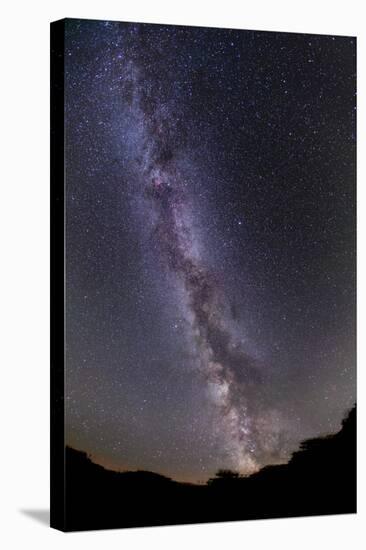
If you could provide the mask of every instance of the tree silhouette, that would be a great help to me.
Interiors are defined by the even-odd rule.
[[[351,513],[356,512],[356,408],[353,408],[343,422],[341,430],[336,434],[303,442],[288,464],[269,466],[248,477],[240,476],[238,472],[222,468],[204,485],[180,483],[161,475],[150,472],[138,471],[121,473],[107,470],[91,461],[87,454],[66,447],[66,530],[77,530],[120,527],[163,525],[189,523],[330,514]]]

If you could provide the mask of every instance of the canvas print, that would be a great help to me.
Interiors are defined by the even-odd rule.
[[[355,263],[356,39],[352,37],[71,19],[51,24],[52,304],[52,386],[51,525],[65,531],[349,513],[356,512],[356,280]]]

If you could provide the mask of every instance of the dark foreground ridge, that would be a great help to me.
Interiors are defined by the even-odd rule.
[[[77,530],[193,523],[315,515],[356,513],[356,408],[353,408],[343,423],[341,431],[332,436],[304,441],[287,465],[265,467],[258,473],[245,478],[229,471],[221,471],[205,485],[195,485],[180,483],[158,474],[143,471],[119,473],[107,470],[91,461],[86,454],[67,447],[66,452],[66,530]]]

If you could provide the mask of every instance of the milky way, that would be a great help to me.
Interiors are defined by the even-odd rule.
[[[220,467],[231,467],[247,475],[270,463],[285,462],[303,438],[336,431],[344,414],[354,401],[354,39],[84,21],[69,21],[66,43],[67,204],[68,361],[66,371],[67,403],[67,441],[89,452],[97,462],[116,469],[151,469],[182,479],[205,479]]]
[[[191,347],[196,349],[197,365],[205,376],[212,398],[218,409],[217,428],[222,429],[224,442],[235,466],[248,473],[257,469],[262,460],[281,452],[279,444],[281,440],[274,424],[261,422],[268,413],[263,403],[262,377],[253,359],[237,346],[225,323],[225,318],[220,308],[213,278],[204,266],[200,257],[194,254],[194,235],[188,219],[185,215],[185,196],[182,178],[175,166],[175,151],[168,139],[172,132],[170,118],[163,120],[158,110],[148,110],[138,94],[145,82],[143,74],[140,82],[133,82],[133,102],[136,118],[140,117],[146,134],[141,140],[144,147],[144,163],[139,163],[141,174],[146,182],[145,194],[151,202],[151,208],[156,217],[153,222],[153,239],[161,251],[167,266],[182,282],[184,289],[184,297],[190,313],[189,320],[194,340]]]

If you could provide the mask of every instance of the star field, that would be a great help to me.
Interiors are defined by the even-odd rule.
[[[94,21],[66,20],[65,57],[66,203],[66,443],[90,453],[94,460],[110,468],[154,470],[180,480],[203,481],[224,466],[248,475],[265,465],[286,462],[303,439],[337,431],[344,415],[356,400],[355,363],[355,38]]]

